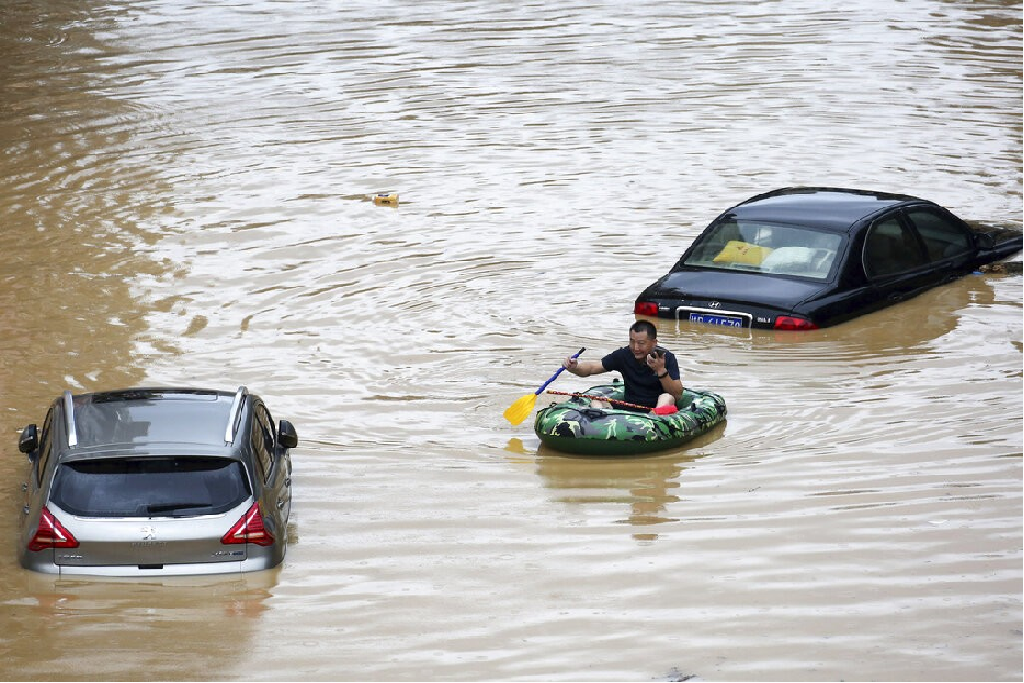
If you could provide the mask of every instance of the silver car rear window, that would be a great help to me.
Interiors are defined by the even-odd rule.
[[[240,462],[223,458],[187,457],[147,457],[143,458],[113,458],[78,461],[61,465],[55,474],[49,500],[73,515],[87,517],[191,517],[223,513],[247,500],[251,493],[243,466]]]

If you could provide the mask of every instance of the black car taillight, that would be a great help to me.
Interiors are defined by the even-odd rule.
[[[263,546],[268,546],[274,544],[274,537],[265,527],[258,503],[254,502],[247,511],[231,528],[221,539],[221,544],[240,544],[251,543]]]
[[[74,548],[79,546],[79,542],[46,507],[43,507],[37,529],[27,546],[29,550],[36,551],[54,548]]]
[[[792,316],[780,316],[775,319],[774,325],[774,329],[779,330],[812,330],[819,329],[817,325],[805,318]]]
[[[642,315],[652,317],[657,317],[659,308],[657,303],[646,301],[636,301],[634,309],[634,313],[637,315]]]

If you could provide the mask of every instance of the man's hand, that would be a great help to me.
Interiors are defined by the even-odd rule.
[[[664,354],[657,351],[655,351],[647,355],[646,361],[647,365],[658,375],[662,374],[666,369],[666,360]]]

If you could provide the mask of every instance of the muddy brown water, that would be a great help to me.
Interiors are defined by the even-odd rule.
[[[625,342],[635,293],[663,273],[718,210],[758,192],[789,185],[834,185],[907,192],[938,201],[968,219],[1021,227],[1021,4],[1010,2],[854,0],[829,9],[817,2],[577,3],[400,2],[220,3],[20,0],[0,9],[0,431],[1,436],[0,676],[21,680],[672,680],[1021,680],[1022,674],[1022,277],[975,274],[881,312],[827,330],[801,334],[734,334],[662,321],[661,341],[678,354],[686,384],[719,390],[730,405],[729,423],[680,450],[640,459],[574,459],[541,448],[528,423],[512,428],[501,411],[543,382],[580,345],[592,359]],[[142,582],[44,577],[20,570],[14,553],[25,461],[16,448],[17,432],[61,392],[167,383],[250,388],[299,429],[289,553],[277,570],[247,576]],[[397,208],[365,201],[375,192],[398,192]],[[552,388],[582,391],[591,383],[564,375]]]

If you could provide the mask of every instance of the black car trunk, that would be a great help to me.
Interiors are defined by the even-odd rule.
[[[685,305],[703,308],[729,308],[751,313],[770,311],[774,314],[789,314],[802,302],[824,294],[832,285],[784,277],[770,277],[771,287],[766,287],[766,274],[735,271],[717,271],[709,270],[691,271],[686,269],[669,274],[646,290],[640,297],[652,300],[667,299],[676,300]]]

